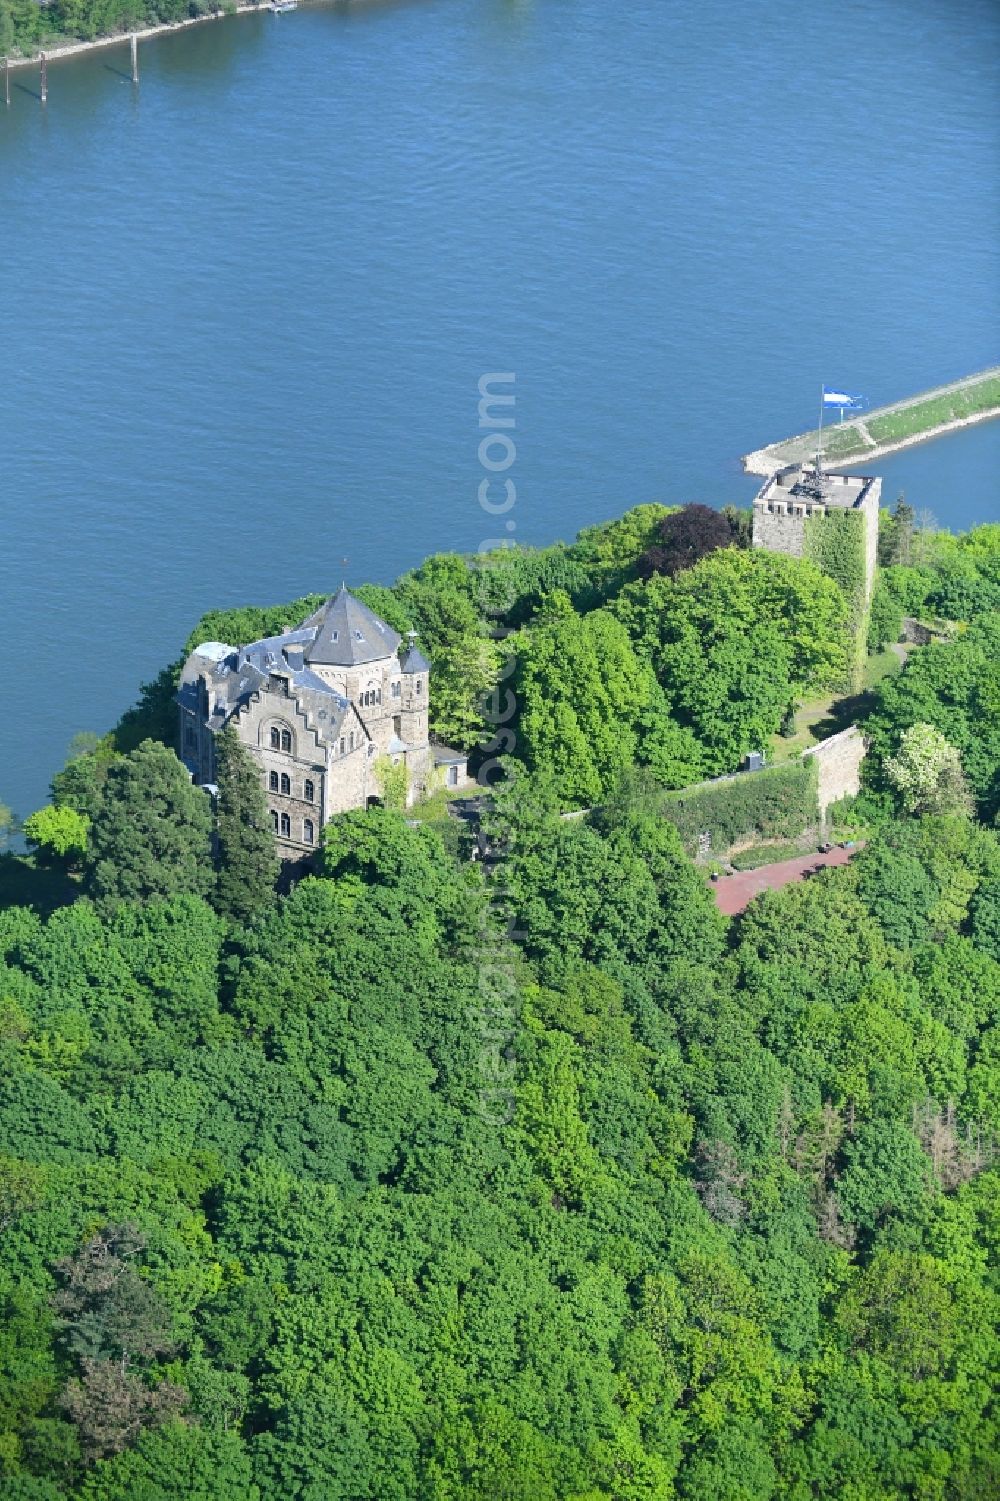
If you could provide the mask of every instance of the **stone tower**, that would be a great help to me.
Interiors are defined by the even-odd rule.
[[[860,581],[859,598],[863,612],[867,612],[875,579],[875,559],[878,553],[878,502],[881,496],[881,479],[867,474],[818,474],[814,469],[795,466],[771,475],[754,498],[754,546],[772,552],[786,552],[795,558],[810,558],[842,585],[845,581],[836,569],[836,530],[841,520],[859,532],[860,556],[863,562],[863,577]],[[852,546],[845,535],[843,554]]]
[[[852,607],[853,661],[849,686],[857,686],[867,638],[868,617],[876,571],[881,477],[826,474],[813,468],[792,466],[769,477],[753,501],[752,546],[811,560],[841,586]]]

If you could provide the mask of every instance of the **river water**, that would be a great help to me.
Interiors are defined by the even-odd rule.
[[[39,805],[75,731],[108,727],[209,606],[288,599],[348,580],[389,579],[433,549],[473,549],[501,526],[481,511],[477,381],[486,372],[516,373],[513,537],[545,543],[643,500],[747,502],[753,490],[738,455],[814,422],[819,384],[844,384],[878,404],[995,362],[1000,274],[996,84],[1000,15],[991,0],[629,0],[406,0],[236,17],[141,44],[141,87],[132,90],[126,46],[50,65],[48,107],[42,109],[35,71],[12,73],[12,107],[0,116],[2,613],[10,690],[0,729],[0,797],[24,814]],[[997,514],[1000,422],[882,461],[887,486],[956,529]]]

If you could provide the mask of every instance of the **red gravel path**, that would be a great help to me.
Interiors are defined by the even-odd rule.
[[[824,867],[846,865],[862,846],[858,845],[853,849],[847,850],[839,847],[826,854],[815,853],[800,858],[779,862],[730,876],[722,877],[714,883],[717,905],[723,914],[731,916],[743,913],[753,898],[767,889],[778,890],[791,883],[800,881],[807,875]]]

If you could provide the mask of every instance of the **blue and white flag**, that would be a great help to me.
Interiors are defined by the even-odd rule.
[[[854,409],[863,406],[863,399],[838,390],[828,390],[824,385],[822,396],[823,404],[827,406],[835,406],[839,408],[849,408]]]

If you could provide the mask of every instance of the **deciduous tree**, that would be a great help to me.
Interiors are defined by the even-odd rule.
[[[217,806],[218,865],[216,899],[218,910],[232,921],[246,923],[267,913],[274,905],[276,884],[280,866],[259,769],[231,726],[227,726],[216,738],[218,799]]]
[[[668,515],[659,525],[657,542],[643,554],[639,561],[638,572],[644,578],[659,573],[672,577],[695,564],[719,548],[730,546],[734,539],[730,522],[723,513],[701,504],[690,504]]]
[[[155,741],[147,741],[110,767],[96,806],[91,832],[87,889],[101,908],[108,911],[124,900],[145,900],[188,892],[208,896],[214,881],[210,852],[212,817],[207,795],[195,785],[174,753]]]

